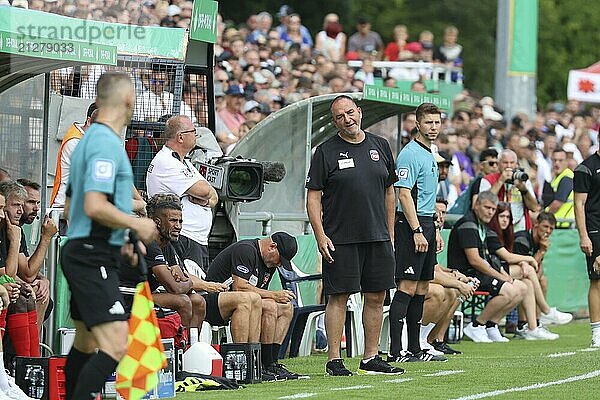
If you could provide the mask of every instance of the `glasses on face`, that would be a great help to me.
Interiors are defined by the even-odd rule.
[[[194,133],[195,138],[196,137],[198,136],[195,129],[192,129],[184,131],[178,132],[183,135],[183,134]]]
[[[492,167],[497,165],[498,163],[498,161],[496,160],[488,160],[484,161],[484,163],[490,166],[492,166]]]

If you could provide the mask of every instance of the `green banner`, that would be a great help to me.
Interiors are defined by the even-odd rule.
[[[0,7],[0,26],[2,30],[28,41],[34,41],[40,39],[50,39],[68,43],[86,43],[101,51],[107,49],[100,46],[116,47],[117,54],[133,54],[182,60],[184,59],[184,50],[186,39],[185,29],[177,28],[150,27],[93,21],[67,17],[39,11],[10,7]],[[93,57],[87,48],[85,57]],[[46,44],[49,40],[41,40]],[[81,47],[82,53],[85,47]],[[73,58],[65,58],[69,61]]]
[[[26,56],[60,60],[67,60],[98,64],[116,65],[117,61],[117,48],[113,46],[96,44],[92,44],[70,40],[35,38],[25,37],[16,33],[0,31],[0,52],[8,53]]]
[[[510,46],[509,51],[510,59],[509,74],[520,74],[535,75],[537,70],[537,45],[538,23],[538,0],[510,0]]]
[[[218,1],[208,0],[195,0],[191,21],[190,30],[190,39],[212,43],[216,43],[217,28]]]
[[[427,93],[420,93],[409,91],[404,91],[399,89],[384,87],[380,87],[373,85],[365,85],[363,91],[364,99],[369,100],[407,106],[417,107],[423,103],[432,103],[444,110],[451,112],[452,106],[452,98],[440,95]]]

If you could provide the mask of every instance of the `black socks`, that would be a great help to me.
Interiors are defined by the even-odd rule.
[[[406,316],[408,307],[412,297],[408,294],[398,290],[396,291],[391,303],[389,312],[391,345],[390,348],[390,354],[394,356],[398,356],[402,349],[402,342],[401,344],[403,325],[403,320]]]
[[[66,393],[66,400],[71,400],[73,397],[73,392],[76,384],[78,380],[79,375],[82,369],[87,362],[94,354],[92,353],[84,353],[78,350],[74,347],[72,347],[67,357],[65,368],[65,373],[66,383],[65,387]]]
[[[421,351],[420,344],[420,328],[423,311],[423,307],[425,296],[423,295],[414,295],[410,302],[407,310],[406,319],[408,334],[408,350],[415,355]]]
[[[72,399],[80,400],[95,399],[98,393],[100,393],[108,376],[114,372],[118,364],[119,363],[107,354],[99,350],[95,355],[91,356],[80,371],[73,394]]]

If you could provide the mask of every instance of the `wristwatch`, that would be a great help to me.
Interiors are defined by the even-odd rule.
[[[422,233],[423,233],[423,228],[420,226],[419,226],[413,230],[413,234]]]

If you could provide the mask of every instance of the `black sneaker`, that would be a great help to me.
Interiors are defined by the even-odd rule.
[[[352,372],[345,367],[342,359],[333,359],[335,360],[328,361],[326,365],[326,372],[331,376],[353,376]]]
[[[277,381],[278,379],[277,375],[272,371],[268,368],[264,367],[262,369],[262,381],[265,382],[270,382]]]
[[[410,360],[413,361],[420,361],[425,362],[432,361],[436,361],[445,362],[449,360],[445,357],[440,355],[434,355],[426,351],[422,350],[418,353],[414,354],[414,358],[417,360]]]
[[[462,354],[462,352],[454,349],[450,347],[447,343],[443,342],[435,341],[432,344],[433,348],[438,351],[442,352],[445,354]]]
[[[396,367],[391,366],[378,355],[377,355],[369,361],[365,363],[364,360],[361,360],[357,373],[360,375],[383,374],[394,375],[398,375],[404,373],[404,369]]]
[[[301,375],[291,372],[282,364],[277,363],[272,366],[271,367],[274,372],[276,372],[277,376],[282,379],[288,380],[292,380],[299,379]]]

